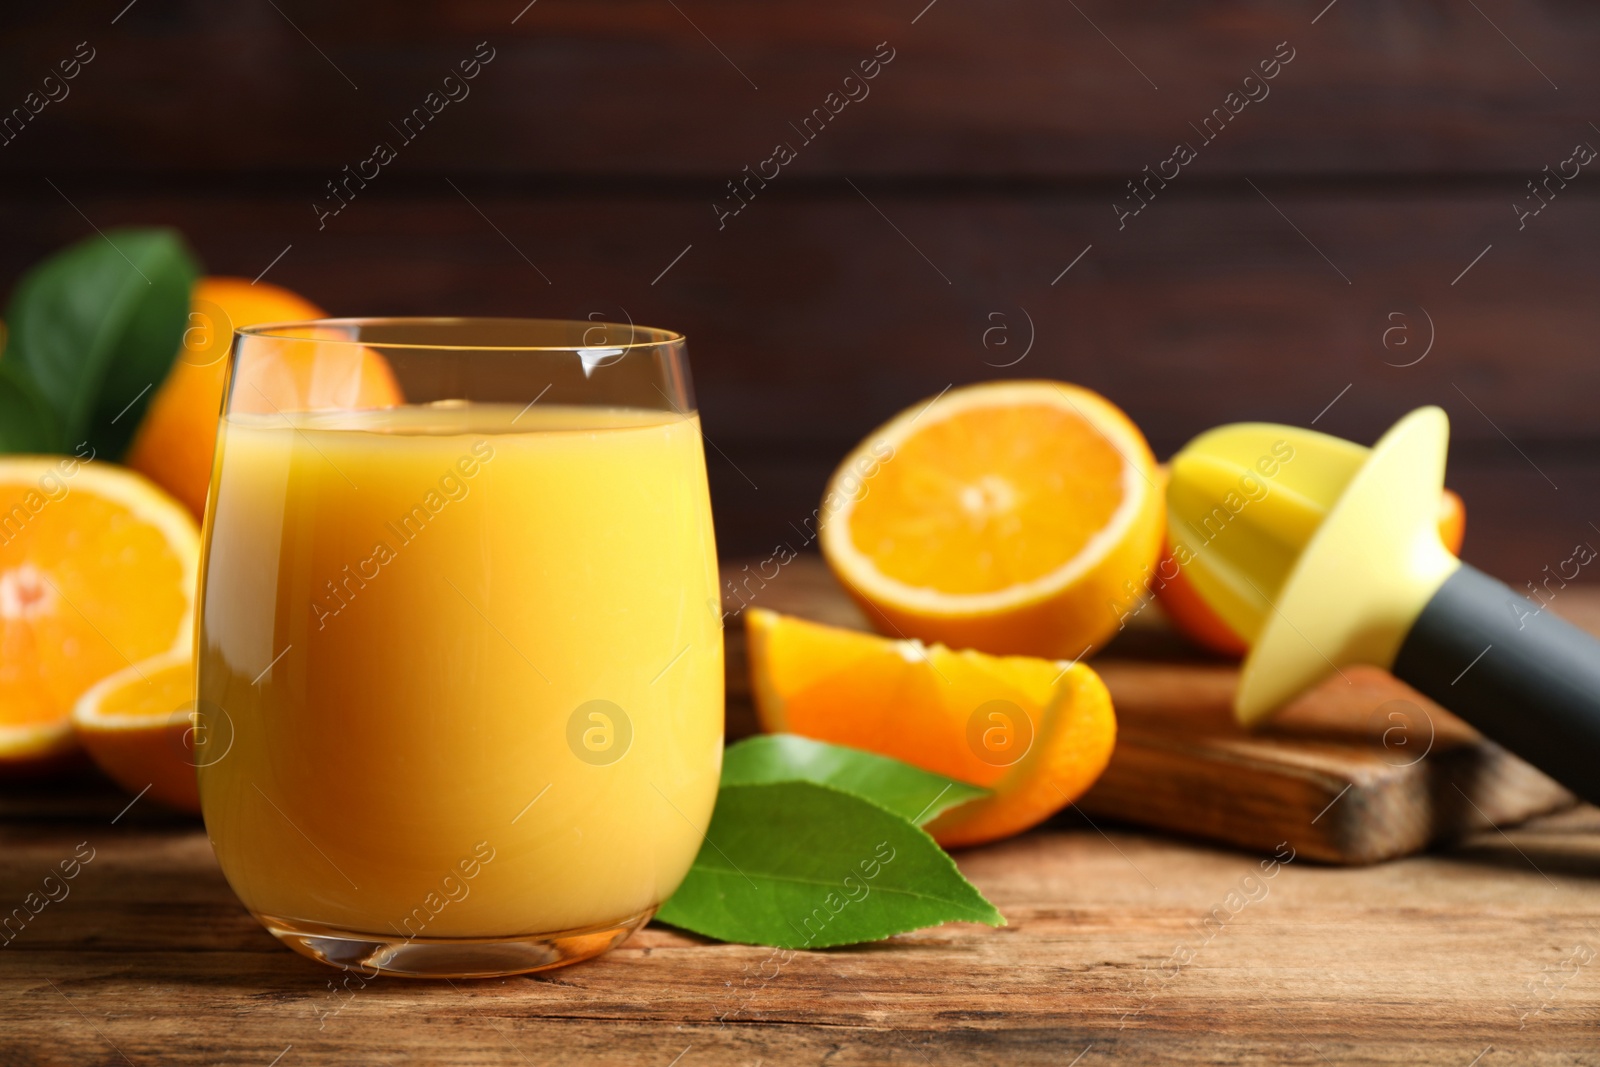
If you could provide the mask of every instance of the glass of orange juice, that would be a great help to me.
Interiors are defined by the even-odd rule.
[[[629,325],[514,319],[364,319],[252,327],[237,331],[204,528],[203,592],[198,640],[199,784],[208,835],[230,886],[268,930],[299,952],[330,964],[398,975],[463,977],[520,973],[583,960],[621,943],[680,883],[701,845],[715,798],[721,761],[723,660],[715,553],[702,445],[682,335]]]

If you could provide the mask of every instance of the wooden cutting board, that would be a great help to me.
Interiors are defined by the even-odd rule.
[[[1489,826],[1507,825],[1575,803],[1565,790],[1402,683],[1377,669],[1351,668],[1307,693],[1259,731],[1247,732],[1234,722],[1230,708],[1238,667],[1200,653],[1169,628],[1154,604],[1091,663],[1111,690],[1118,721],[1117,747],[1104,775],[1076,807],[1091,820],[1117,820],[1268,852],[1288,841],[1300,856],[1338,864],[1365,864],[1408,854]],[[737,562],[724,566],[727,595],[725,609],[734,613],[747,603],[837,625],[869,628],[816,556],[800,556],[769,580],[752,578],[760,569]],[[750,701],[742,619],[728,615],[728,737],[744,736],[758,729]],[[1600,633],[1600,592],[1569,588],[1555,606],[1574,621]]]

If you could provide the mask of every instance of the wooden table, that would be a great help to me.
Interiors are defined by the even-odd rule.
[[[476,982],[366,981],[308,961],[280,946],[241,908],[222,876],[200,826],[88,779],[0,791],[0,921],[66,859],[86,857],[63,899],[44,905],[0,951],[0,1064],[610,1064],[664,1067],[765,1063],[891,1064],[1304,1063],[1575,1064],[1600,1050],[1600,810],[1584,806],[1504,831],[1489,830],[1436,853],[1365,868],[1322,867],[1301,853],[1291,830],[1275,865],[1263,855],[1184,842],[1072,813],[1011,841],[956,854],[961,867],[1010,920],[1003,929],[956,923],[863,947],[793,954],[709,941],[652,926],[603,959],[542,975]],[[800,559],[761,592],[762,603],[846,626],[860,621],[815,559]],[[1152,612],[1097,662],[1108,672],[1168,661],[1183,650]],[[744,672],[742,627],[730,619],[728,729],[736,737],[755,729]],[[1575,590],[1565,603],[1585,619],[1600,599]]]
[[[1544,1064],[1592,1062],[1600,1043],[1599,811],[1584,807],[1503,833],[1492,830],[1446,852],[1360,869],[1332,869],[1296,859],[1264,878],[1259,857],[1069,820],[959,857],[962,868],[1010,919],[1005,929],[954,924],[855,949],[799,953],[783,965],[766,949],[716,944],[653,926],[604,959],[540,976],[458,983],[350,979],[283,949],[244,912],[226,885],[199,824],[160,815],[141,801],[113,824],[125,797],[85,787],[10,795],[0,805],[0,902],[19,905],[58,861],[94,850],[62,900],[47,904],[0,953],[0,1064],[577,1064],[658,1065],[817,1063],[844,1064],[1349,1063]]]

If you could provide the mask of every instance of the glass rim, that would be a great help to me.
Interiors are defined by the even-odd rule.
[[[685,334],[667,329],[596,320],[482,316],[359,316],[280,321],[233,328],[234,336],[387,349],[403,349],[425,351],[568,352],[575,353],[600,349],[623,351],[686,343]],[[282,331],[301,330],[322,326],[355,327],[386,325],[391,326],[464,326],[489,323],[541,327],[624,328],[632,334],[650,334],[649,339],[623,342],[603,341],[598,344],[470,344],[395,342],[354,338],[322,337]]]

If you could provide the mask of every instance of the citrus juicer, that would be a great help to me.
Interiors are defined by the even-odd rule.
[[[1405,415],[1371,449],[1308,429],[1264,423],[1238,423],[1203,432],[1170,461],[1167,526],[1175,560],[1204,601],[1250,645],[1233,706],[1245,725],[1259,723],[1304,690],[1347,665],[1368,664],[1382,667],[1590,802],[1600,802],[1600,642],[1543,609],[1544,601],[1523,596],[1455,557],[1439,539],[1437,516],[1445,466],[1449,422],[1442,409],[1430,405]]]

